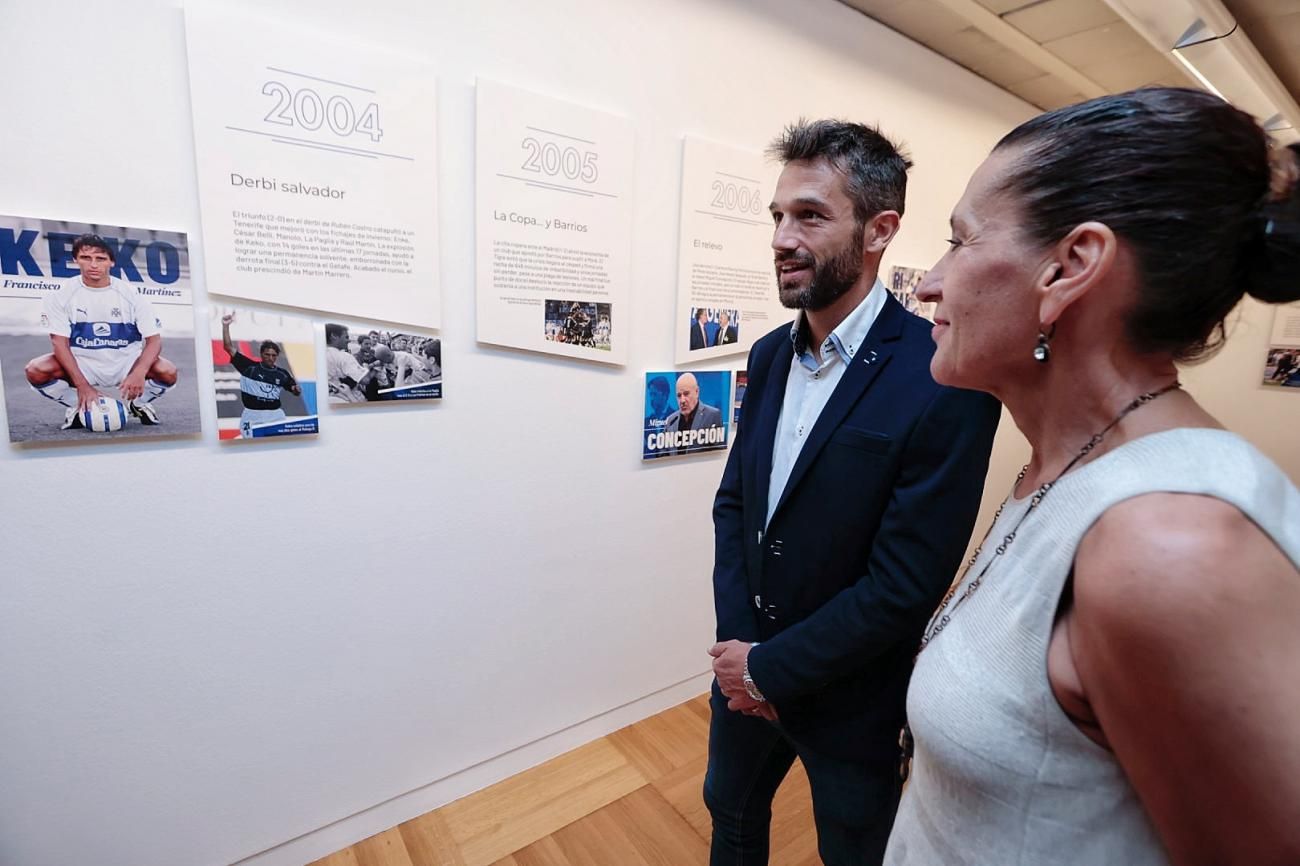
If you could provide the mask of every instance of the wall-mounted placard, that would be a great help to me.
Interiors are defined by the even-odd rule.
[[[359,41],[313,32],[305,39],[305,25],[247,16],[193,1],[185,6],[192,109],[208,290],[224,295],[429,327],[439,325],[437,225],[435,77],[426,62]]]
[[[677,314],[674,327],[677,363],[747,353],[754,341],[793,315],[779,303],[773,265],[772,221],[768,211],[780,167],[759,154],[689,137],[684,140],[677,299]]]
[[[477,86],[476,188],[477,337],[480,341],[588,360],[625,363],[631,327],[629,303],[631,227],[631,183],[634,153],[633,125],[625,118],[480,79]]]

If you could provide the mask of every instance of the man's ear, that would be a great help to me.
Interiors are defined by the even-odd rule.
[[[900,224],[900,215],[894,210],[885,210],[876,214],[868,220],[863,229],[863,247],[864,255],[876,255],[882,253],[898,232]]]
[[[1043,264],[1035,280],[1035,289],[1039,296],[1039,318],[1042,326],[1047,327],[1055,323],[1067,308],[1103,282],[1113,268],[1118,250],[1118,242],[1112,230],[1103,223],[1093,221],[1079,224],[1057,243],[1052,254]]]

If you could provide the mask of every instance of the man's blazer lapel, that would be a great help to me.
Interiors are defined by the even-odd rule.
[[[893,344],[899,339],[906,314],[899,303],[887,295],[885,304],[861,346],[819,416],[801,450],[773,515],[777,513],[807,472],[809,468],[846,416],[857,403],[888,364],[893,352]],[[769,452],[768,469],[770,475],[771,456]]]
[[[782,339],[778,343],[769,364],[767,375],[768,383],[764,388],[764,401],[751,429],[746,429],[745,438],[752,436],[753,447],[751,453],[754,461],[750,477],[755,482],[747,488],[752,491],[756,509],[753,513],[766,517],[775,437],[788,380],[793,352],[792,343],[787,339]]]

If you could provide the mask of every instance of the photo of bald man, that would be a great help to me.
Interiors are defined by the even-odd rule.
[[[724,426],[720,408],[699,402],[699,385],[695,375],[689,372],[678,375],[676,386],[676,395],[679,409],[667,418],[664,429],[668,434],[680,431],[700,431]],[[671,449],[670,453],[681,454],[710,449],[717,446],[709,444],[707,436],[697,435],[686,439],[685,445]]]
[[[720,407],[729,406],[731,399],[731,371],[700,371],[694,372],[650,371],[645,376],[645,411],[642,432],[642,458],[646,460],[712,451],[726,450],[730,421]]]

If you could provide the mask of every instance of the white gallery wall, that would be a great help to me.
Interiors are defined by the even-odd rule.
[[[942,252],[948,213],[969,174],[1000,135],[1033,112],[1023,103],[832,0],[580,0],[467,2],[264,0],[258,10],[299,26],[304,41],[318,28],[430,58],[438,70],[439,213],[445,398],[439,406],[323,413],[319,440],[234,448],[215,443],[211,381],[202,379],[205,439],[122,447],[0,448],[0,856],[2,866],[165,866],[303,863],[704,690],[712,638],[710,501],[725,459],[719,454],[641,464],[644,371],[672,368],[682,135],[759,149],[795,117],[837,116],[874,122],[905,142],[915,160],[905,226],[886,263],[928,267]],[[208,296],[199,223],[180,2],[0,2],[1,213],[183,230],[190,234],[200,359],[208,358]],[[631,342],[627,367],[587,364],[474,343],[474,80],[478,75],[627,116],[636,128]],[[1256,388],[1271,312],[1248,307],[1229,351],[1187,378],[1212,408],[1300,478],[1300,458],[1282,431],[1300,429],[1300,398]],[[983,521],[1006,489],[1026,450],[1009,426],[999,435]]]

